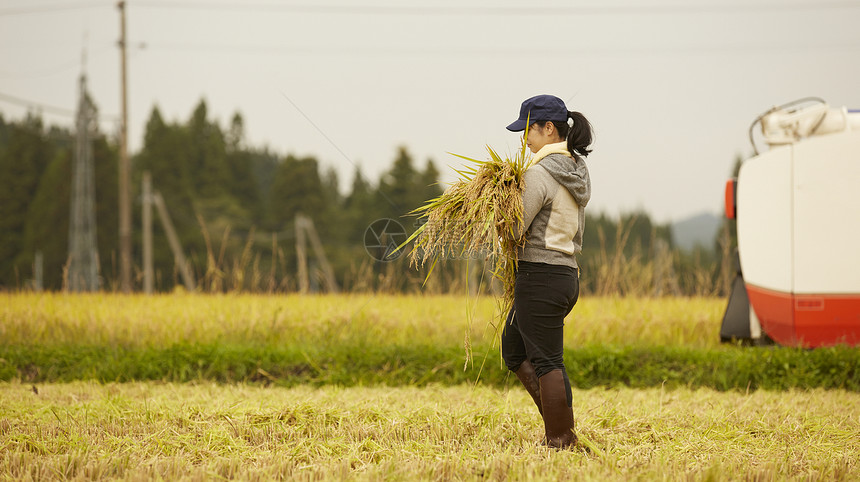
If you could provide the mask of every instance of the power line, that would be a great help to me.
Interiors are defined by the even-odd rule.
[[[203,2],[144,0],[135,2],[133,6],[139,8],[191,9],[198,10],[239,10],[247,12],[270,12],[308,14],[381,15],[412,15],[423,16],[427,15],[524,16],[595,15],[633,14],[637,15],[740,13],[860,8],[860,2],[842,0],[796,3],[779,2],[759,4],[752,3],[695,5],[684,4],[643,6],[639,5],[605,6],[549,6],[540,9],[532,7],[434,6],[427,5],[417,6],[298,5],[289,5],[270,3],[229,2],[225,1]]]
[[[57,66],[43,69],[37,71],[23,72],[18,72],[0,71],[0,78],[35,78],[52,76],[71,69],[79,67],[81,61],[77,60],[73,60]]]
[[[316,5],[234,2],[187,2],[145,0],[135,2],[131,7],[138,8],[235,11],[269,13],[340,15],[415,16],[455,16],[459,15],[480,16],[506,16],[611,15],[625,14],[630,15],[704,14],[725,13],[757,13],[860,8],[860,1],[837,0],[802,3],[788,3],[780,2],[760,4],[747,3],[741,4],[679,5],[557,6],[538,9],[532,7],[434,6],[396,6]],[[0,8],[0,17],[8,16],[49,13],[111,7],[109,2],[80,2],[76,3],[50,4],[36,6]]]
[[[154,42],[147,44],[148,49],[155,51],[213,53],[211,54],[314,55],[353,56],[357,55],[378,56],[419,55],[467,56],[508,55],[534,55],[556,57],[562,55],[641,55],[682,54],[756,53],[761,52],[774,53],[808,51],[853,51],[860,50],[860,44],[812,44],[804,43],[793,45],[788,44],[754,45],[678,45],[598,47],[588,46],[545,49],[539,52],[520,48],[505,48],[495,47],[466,49],[459,46],[445,47],[416,47],[342,46],[303,46],[253,45]]]
[[[24,99],[6,94],[0,93],[0,100],[10,103],[30,108],[35,107],[41,110],[70,117],[75,117],[76,113],[74,110],[50,105]]]
[[[4,101],[13,104],[29,108],[35,108],[42,111],[68,117],[76,117],[77,113],[75,110],[51,105],[25,99],[15,96],[9,95],[4,93],[0,93],[0,101]],[[98,116],[102,122],[107,121],[114,122],[118,120],[118,116],[112,115],[99,114]]]
[[[80,68],[82,62],[78,59],[74,59],[51,67],[26,71],[22,71],[14,72],[6,70],[0,70],[0,78],[27,79],[39,78],[52,76],[74,69]],[[113,50],[113,45],[96,50],[88,55],[92,59],[97,58],[109,50]]]
[[[34,14],[63,12],[66,11],[110,7],[109,3],[103,1],[101,2],[89,2],[69,3],[33,6],[4,8],[0,10],[0,16],[8,16]]]

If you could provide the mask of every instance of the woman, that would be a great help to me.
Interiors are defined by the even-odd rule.
[[[563,320],[576,303],[579,293],[579,281],[576,254],[581,251],[584,225],[584,209],[591,196],[591,184],[584,158],[591,152],[588,148],[592,141],[592,126],[582,114],[568,111],[563,101],[556,96],[540,95],[528,99],[522,103],[518,119],[506,128],[516,133],[527,129],[526,143],[534,156],[530,167],[524,175],[523,206],[523,226],[524,246],[520,248],[514,295],[514,305],[508,316],[501,339],[502,356],[508,369],[515,373],[535,402],[544,420],[546,444],[555,448],[567,448],[576,444],[570,383],[563,362]]]

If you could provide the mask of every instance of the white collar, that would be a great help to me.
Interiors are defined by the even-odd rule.
[[[566,141],[556,143],[548,144],[542,147],[534,156],[531,162],[532,165],[536,164],[545,157],[549,155],[558,153],[566,155],[568,157],[572,157],[570,153],[567,149],[567,145]]]

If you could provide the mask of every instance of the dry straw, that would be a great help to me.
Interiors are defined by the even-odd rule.
[[[522,204],[523,178],[530,162],[525,141],[527,130],[520,148],[513,156],[504,158],[488,145],[489,160],[479,160],[455,154],[452,154],[471,163],[464,168],[455,170],[461,177],[441,195],[429,200],[422,206],[411,212],[425,221],[400,248],[414,241],[414,246],[410,256],[412,265],[423,266],[430,260],[429,277],[440,259],[489,259],[492,264],[491,274],[504,285],[503,314],[512,306],[518,247],[521,247]]]

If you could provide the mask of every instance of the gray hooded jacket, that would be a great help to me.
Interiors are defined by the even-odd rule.
[[[527,170],[524,176],[523,205],[523,224],[526,228],[524,245],[519,252],[519,260],[525,261],[578,267],[575,255],[581,251],[585,219],[584,210],[591,196],[591,182],[585,161],[577,156],[572,158],[560,153],[552,153],[541,159]]]

